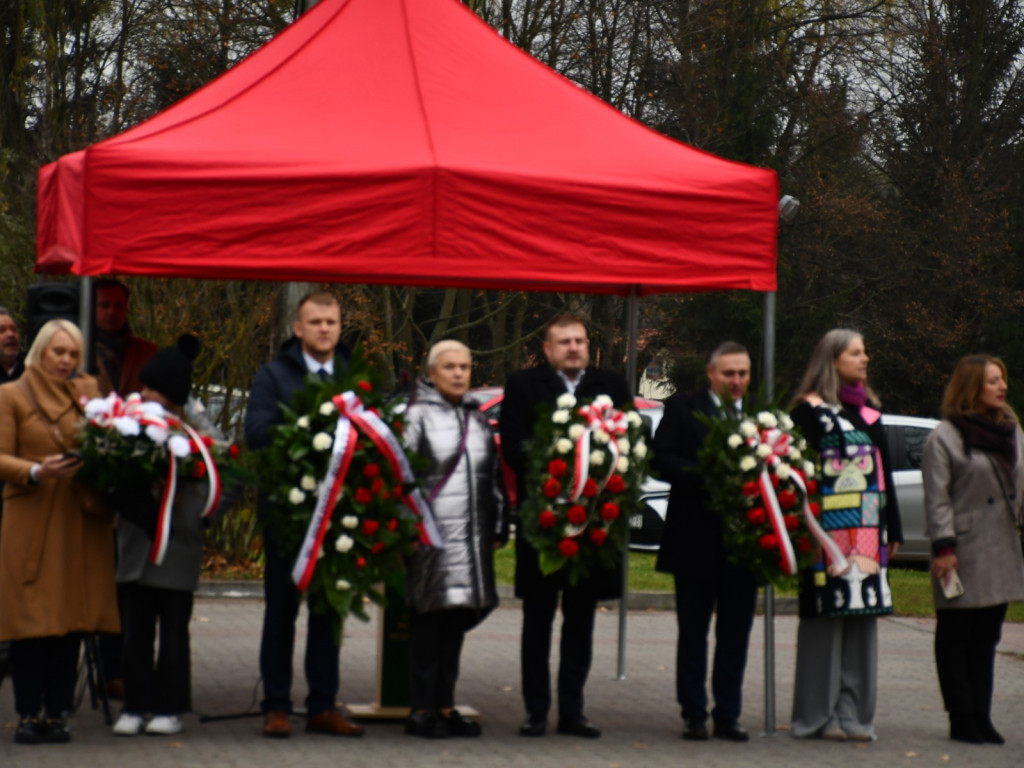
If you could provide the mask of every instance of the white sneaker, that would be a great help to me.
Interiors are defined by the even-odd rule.
[[[183,725],[181,717],[176,715],[159,715],[153,717],[146,726],[145,730],[147,734],[160,735],[173,735],[179,733],[183,730]]]
[[[113,727],[113,734],[119,736],[133,736],[138,735],[142,731],[144,724],[144,719],[141,715],[125,712],[123,712],[119,717]]]

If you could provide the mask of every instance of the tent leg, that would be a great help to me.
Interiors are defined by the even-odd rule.
[[[765,718],[764,735],[769,736],[775,735],[776,730],[775,693],[775,683],[774,590],[772,584],[767,584],[764,589],[764,660]],[[763,380],[766,395],[770,403],[774,398],[775,350],[775,327],[776,293],[770,292],[764,295],[764,351]]]
[[[626,376],[630,391],[635,394],[637,389],[637,370],[638,320],[638,292],[636,286],[632,286],[627,302],[627,326],[628,330]],[[619,603],[617,680],[626,680],[626,638],[627,616],[629,549],[628,542],[623,551],[622,576],[622,596]]]

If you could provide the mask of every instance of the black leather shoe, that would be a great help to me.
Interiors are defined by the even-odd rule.
[[[448,726],[444,719],[433,712],[412,712],[407,719],[404,728],[406,734],[428,739],[443,739],[449,736]]]
[[[543,737],[546,733],[546,718],[540,716],[530,715],[521,725],[519,731],[520,735],[526,737]]]
[[[601,730],[596,726],[591,723],[582,715],[575,716],[564,716],[559,718],[557,729],[558,734],[572,735],[587,738],[598,738],[601,734]]]
[[[684,720],[684,727],[682,737],[687,740],[700,741],[705,741],[709,739],[709,733],[705,722],[694,719],[689,720]]]
[[[455,737],[479,737],[482,733],[482,728],[478,722],[466,718],[456,709],[452,709],[449,715],[440,714],[439,719],[446,724],[449,735]]]
[[[717,738],[737,742],[745,742],[749,740],[749,733],[739,725],[735,720],[731,722],[716,722],[714,726],[714,737]]]

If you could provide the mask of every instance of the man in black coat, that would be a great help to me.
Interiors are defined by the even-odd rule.
[[[570,587],[564,572],[545,576],[540,571],[538,553],[521,534],[516,536],[515,595],[522,599],[523,621],[521,656],[523,695],[528,717],[519,730],[522,736],[544,736],[551,699],[549,658],[553,624],[560,593],[563,618],[558,679],[558,733],[597,738],[601,731],[583,716],[583,690],[591,663],[594,622],[597,600],[621,597],[621,569],[608,569]],[[544,347],[546,362],[534,368],[511,373],[506,382],[500,420],[500,430],[505,461],[516,472],[518,500],[541,489],[525,487],[527,452],[525,444],[533,434],[539,405],[554,404],[559,396],[569,391],[580,400],[589,400],[604,393],[620,408],[628,404],[632,398],[623,376],[589,366],[589,342],[585,322],[576,316],[562,315],[551,320],[545,328]]]
[[[707,675],[707,637],[713,612],[717,609],[716,644],[712,675],[714,736],[734,741],[748,741],[748,734],[739,724],[748,642],[756,605],[758,584],[748,570],[728,561],[724,547],[721,518],[709,506],[705,478],[698,470],[698,456],[709,430],[694,414],[703,413],[713,418],[723,418],[725,408],[740,409],[750,381],[750,358],[746,348],[734,342],[724,342],[712,353],[707,368],[709,388],[691,393],[677,393],[666,400],[664,414],[653,441],[652,467],[672,486],[666,521],[656,566],[658,571],[674,574],[679,632],[677,651],[677,694],[684,722],[683,738],[694,740],[707,740],[708,699],[705,686]]]
[[[340,379],[348,365],[349,353],[340,343],[340,308],[336,298],[328,292],[314,292],[300,299],[293,328],[293,337],[283,345],[278,357],[257,370],[250,393],[245,418],[245,434],[248,447],[257,451],[272,443],[272,427],[283,420],[282,405],[290,406],[295,393],[303,387],[307,374]],[[260,653],[260,665],[265,697],[261,706],[265,717],[263,735],[272,738],[290,737],[292,665],[296,620],[299,607],[299,593],[291,578],[292,564],[265,527],[265,610]],[[309,611],[305,661],[305,670],[308,686],[306,731],[341,736],[361,736],[365,728],[347,721],[335,708],[335,699],[339,685],[339,645],[335,642],[330,615]],[[266,499],[260,499],[262,517],[266,515]]]

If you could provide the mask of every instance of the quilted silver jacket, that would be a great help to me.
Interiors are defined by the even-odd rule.
[[[431,503],[444,543],[444,548],[420,547],[410,560],[407,577],[407,599],[413,611],[420,613],[455,608],[466,608],[482,613],[497,605],[493,560],[493,544],[500,535],[507,515],[507,503],[502,487],[501,470],[493,435],[483,415],[471,404],[453,404],[441,396],[427,380],[419,380],[406,415],[405,440],[407,447],[430,462],[421,475],[424,497],[429,497],[441,485]],[[461,451],[465,429],[465,448]]]

